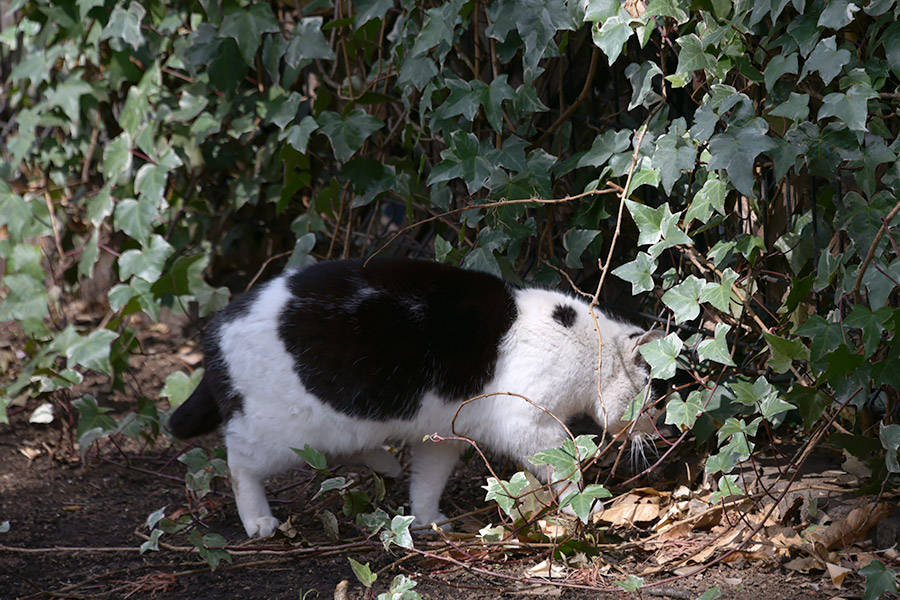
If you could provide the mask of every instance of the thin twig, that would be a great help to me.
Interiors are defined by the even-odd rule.
[[[889,227],[890,222],[894,219],[900,210],[900,202],[898,202],[887,215],[875,236],[866,256],[860,266],[851,294],[857,304],[862,303],[861,292],[860,294],[862,280],[869,265],[874,258],[879,243]]]

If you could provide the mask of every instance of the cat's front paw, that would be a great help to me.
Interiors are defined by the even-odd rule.
[[[265,516],[249,520],[244,522],[245,531],[250,538],[258,537],[261,538],[266,538],[271,536],[279,525],[279,521],[275,517],[269,516]]]
[[[416,535],[428,535],[434,531],[433,526],[438,523],[437,527],[440,531],[447,532],[452,531],[452,523],[443,521],[448,521],[448,517],[442,513],[439,512],[432,516],[421,518],[417,515],[411,526],[411,529],[418,529],[412,532]]]

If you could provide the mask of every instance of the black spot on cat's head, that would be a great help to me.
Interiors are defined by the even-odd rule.
[[[576,320],[576,310],[570,305],[557,304],[552,314],[553,319],[559,323],[564,327],[569,328],[573,326]]]

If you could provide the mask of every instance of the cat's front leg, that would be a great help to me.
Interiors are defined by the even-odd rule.
[[[228,460],[233,490],[239,515],[248,537],[259,537],[263,538],[271,536],[279,525],[279,521],[273,516],[267,499],[263,482],[265,475],[245,465],[240,454],[229,448],[228,453]]]
[[[410,495],[411,513],[416,517],[414,527],[425,526],[447,520],[446,516],[439,509],[440,500],[447,481],[458,459],[462,449],[458,442],[444,441],[439,442],[425,441],[415,447],[412,454],[410,486]],[[448,532],[451,528],[451,524],[444,524],[441,529]]]

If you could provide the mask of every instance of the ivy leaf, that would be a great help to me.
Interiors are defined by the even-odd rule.
[[[654,289],[654,285],[652,274],[658,266],[655,260],[650,257],[646,252],[639,252],[635,260],[620,266],[611,273],[626,281],[632,283],[632,294],[635,295],[645,291],[650,291]]]
[[[607,130],[595,138],[591,148],[578,160],[577,167],[583,167],[587,166],[600,167],[606,164],[612,155],[625,151],[629,146],[632,132],[626,129],[617,131],[613,130]]]
[[[303,62],[317,59],[328,60],[334,60],[335,54],[322,32],[323,17],[319,16],[301,18],[299,25],[295,29],[284,55],[285,61],[290,67],[297,69],[302,66]]]
[[[900,449],[900,425],[894,424],[885,426],[883,422],[880,423],[879,436],[882,446],[885,450],[886,467],[890,473],[900,473],[900,463],[898,463],[898,449]]]
[[[331,140],[335,157],[341,161],[347,161],[359,150],[370,135],[383,127],[384,123],[380,120],[368,114],[362,110],[357,109],[352,111],[345,117],[331,111],[325,111],[318,117],[319,131]]]
[[[848,0],[829,0],[821,14],[818,20],[817,25],[821,27],[826,27],[836,31],[841,29],[853,21],[855,13],[861,8]]]
[[[587,248],[601,232],[597,230],[575,229],[573,228],[564,235],[563,242],[564,247],[567,251],[565,262],[570,268],[579,269],[583,268],[581,260],[581,256]]]
[[[707,178],[702,187],[693,198],[684,218],[685,228],[689,227],[694,219],[704,223],[710,218],[714,210],[720,214],[725,214],[725,202],[727,191],[727,183],[721,180],[717,174],[713,172],[708,174]]]
[[[678,427],[683,431],[692,429],[698,417],[704,412],[703,399],[703,394],[698,391],[692,391],[688,396],[687,400],[681,400],[680,395],[676,395],[669,400],[666,405],[666,412],[665,423],[671,425]]]
[[[204,372],[202,368],[193,372],[190,376],[182,371],[175,371],[167,376],[165,383],[159,395],[168,399],[171,408],[178,406],[188,399],[199,384]]]
[[[628,23],[629,19],[628,13],[621,9],[617,14],[604,20],[601,26],[593,25],[591,29],[594,44],[602,50],[606,56],[611,67],[621,53],[627,41],[634,32]]]
[[[371,588],[373,584],[378,578],[377,574],[371,571],[368,562],[364,565],[358,562],[351,557],[348,557],[352,570],[359,582],[367,588]]]
[[[725,269],[722,273],[720,282],[706,282],[700,294],[699,298],[700,302],[707,302],[713,305],[717,309],[727,314],[731,314],[735,317],[739,309],[736,302],[733,287],[739,277],[730,267]]]
[[[103,154],[103,173],[106,179],[113,181],[121,174],[130,169],[132,161],[131,146],[131,137],[127,132],[123,132],[105,147]]]
[[[114,225],[117,230],[121,230],[133,239],[143,244],[147,242],[152,232],[154,221],[158,214],[155,204],[149,200],[143,199],[139,201],[131,198],[119,201],[114,214]]]
[[[354,4],[356,11],[353,19],[354,25],[354,29],[357,30],[363,25],[374,19],[384,19],[387,12],[394,4],[393,0],[357,0]]]
[[[94,266],[99,256],[99,229],[95,229],[87,243],[83,246],[78,265],[78,278],[89,278],[93,277]]]
[[[772,90],[777,80],[784,74],[797,74],[798,70],[798,56],[796,52],[792,52],[786,56],[778,54],[771,59],[766,66],[764,76],[765,85],[768,91]]]
[[[787,118],[797,122],[806,120],[809,114],[809,96],[805,94],[800,94],[791,92],[788,100],[778,105],[769,112],[770,115]]]
[[[486,158],[491,148],[486,142],[482,143],[473,134],[462,131],[455,131],[451,136],[449,148],[441,152],[442,162],[437,164],[432,171],[428,179],[428,185],[461,177],[465,182],[469,193],[473,194],[484,186],[494,167]]]
[[[744,126],[731,125],[724,133],[717,134],[710,139],[709,150],[711,155],[709,163],[709,169],[725,169],[735,188],[743,194],[752,197],[756,197],[753,188],[754,180],[752,170],[757,156],[761,153],[766,152],[775,147],[775,142],[766,136],[768,125],[763,118],[754,118]]]
[[[651,368],[650,377],[657,379],[669,379],[674,376],[678,364],[677,359],[685,343],[673,332],[664,338],[641,345],[639,351]]]
[[[643,17],[658,16],[663,16],[673,18],[678,25],[686,23],[689,19],[689,15],[686,3],[681,0],[650,0]]]
[[[508,516],[512,516],[512,510],[519,493],[528,485],[528,481],[523,472],[516,472],[508,482],[491,477],[487,478],[487,485],[481,487],[487,491],[485,501],[495,500],[498,505]]]
[[[851,61],[851,53],[845,49],[837,50],[836,36],[820,40],[805,62],[799,77],[801,81],[809,74],[813,72],[818,72],[826,86],[840,73],[844,65]]]
[[[297,124],[292,125],[283,135],[283,139],[297,151],[304,154],[306,153],[310,135],[320,126],[312,116],[307,115]]]
[[[611,497],[612,494],[606,488],[599,484],[589,484],[582,492],[576,491],[570,494],[560,502],[560,508],[567,506],[571,507],[581,521],[586,524],[590,515],[591,510],[597,499]]]
[[[416,516],[411,515],[407,516],[399,515],[395,515],[391,521],[390,528],[382,532],[380,536],[386,550],[388,550],[391,543],[393,543],[404,548],[409,549],[413,548],[413,540],[409,528]]]
[[[793,360],[806,358],[808,353],[805,347],[800,340],[783,338],[769,333],[763,332],[764,337],[769,347],[771,355],[766,364],[776,373],[785,373],[791,366]]]
[[[862,305],[855,305],[850,313],[844,320],[844,325],[855,328],[859,328],[866,358],[870,357],[874,352],[881,341],[885,325],[893,316],[893,312],[890,307],[884,306],[873,312],[870,308]]]
[[[146,13],[145,9],[139,2],[131,2],[126,10],[120,6],[116,6],[111,13],[107,24],[100,35],[100,40],[115,38],[121,39],[136,52],[143,45],[145,40],[141,32],[141,23]]]
[[[306,462],[311,467],[319,471],[325,471],[327,467],[327,459],[325,454],[315,448],[311,447],[309,444],[305,444],[303,449],[292,448],[292,450]]]
[[[727,332],[732,328],[728,325],[720,322],[716,324],[714,339],[700,342],[697,349],[698,353],[698,357],[702,360],[710,360],[728,366],[735,366],[728,350],[728,345],[726,337]]]
[[[150,283],[156,282],[159,278],[167,258],[174,252],[174,248],[160,235],[154,234],[150,240],[149,247],[146,246],[140,250],[136,249],[126,250],[118,259],[120,277],[121,281],[127,281],[130,277],[134,276]]]
[[[65,349],[68,365],[79,365],[91,370],[97,371],[110,376],[109,354],[112,341],[118,338],[118,333],[106,329],[99,329],[85,337],[81,337]]]
[[[656,151],[653,156],[653,165],[658,169],[665,194],[671,194],[673,186],[682,174],[682,170],[692,170],[696,159],[696,149],[681,142],[681,137],[670,131],[657,139],[656,146]]]
[[[230,38],[234,40],[246,65],[252,67],[264,33],[280,33],[280,29],[268,3],[251,4],[247,9],[234,7],[227,11],[218,32],[218,38]]]
[[[703,288],[705,282],[695,276],[689,275],[686,279],[663,294],[662,299],[663,303],[673,311],[676,323],[680,323],[692,320],[700,314],[699,296]]]
[[[865,589],[863,600],[876,600],[889,593],[898,594],[897,577],[897,573],[892,570],[886,568],[884,564],[879,560],[873,560],[860,569],[859,573],[864,576],[866,580]]]
[[[681,48],[678,53],[678,61],[676,69],[676,74],[689,74],[694,71],[707,69],[711,70],[715,68],[716,62],[714,57],[703,52],[703,44],[698,36],[692,33],[681,37],[676,40],[678,44]]]
[[[870,87],[866,85],[854,85],[845,93],[833,93],[826,95],[818,114],[818,119],[823,120],[828,117],[835,116],[845,123],[851,130],[863,132],[867,131],[866,122],[868,114],[867,105],[868,100],[877,98],[878,94]]]
[[[625,75],[631,83],[633,91],[628,110],[632,110],[638,106],[644,106],[648,108],[661,100],[661,96],[652,90],[652,81],[655,76],[663,74],[660,68],[655,62],[647,61],[641,64],[632,63],[627,66],[625,70]]]

